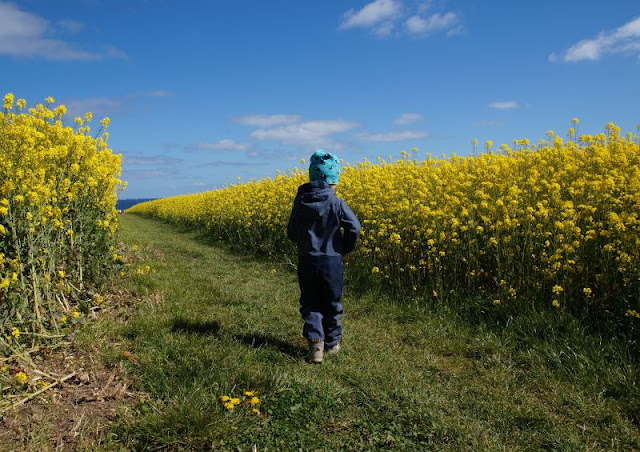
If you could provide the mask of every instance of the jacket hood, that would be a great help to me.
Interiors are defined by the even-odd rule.
[[[335,198],[335,190],[323,181],[312,181],[299,187],[298,191],[299,201],[299,213],[302,217],[314,220],[322,216],[331,205],[333,198]]]

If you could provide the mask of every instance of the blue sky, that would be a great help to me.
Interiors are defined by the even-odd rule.
[[[551,129],[564,136],[574,117],[580,118],[579,133],[600,133],[609,120],[634,133],[640,120],[640,4],[639,0],[581,1],[362,0],[282,1],[252,0],[205,1],[149,0],[31,0],[0,2],[0,93],[11,92],[33,105],[51,96],[68,107],[70,124],[74,116],[91,110],[97,117],[110,116],[110,148],[123,155],[123,176],[129,185],[121,198],[158,197],[204,191],[230,183],[274,176],[277,169],[286,170],[297,166],[317,148],[328,149],[350,163],[418,148],[420,155],[469,155],[473,138],[500,144],[527,137],[535,142]]]

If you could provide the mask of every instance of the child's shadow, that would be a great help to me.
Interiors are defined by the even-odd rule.
[[[230,337],[239,342],[254,348],[270,347],[278,350],[282,353],[295,357],[300,357],[305,356],[306,350],[303,346],[290,342],[286,341],[274,336],[262,333],[240,334],[231,333],[223,331],[219,322],[215,321],[196,322],[179,318],[174,320],[172,327],[172,332],[177,333],[183,333],[200,335],[205,336],[214,336],[219,338],[226,337]]]

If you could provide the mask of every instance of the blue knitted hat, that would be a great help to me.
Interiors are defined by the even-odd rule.
[[[340,165],[338,157],[322,150],[316,150],[310,158],[309,175],[310,181],[323,181],[329,184],[338,184],[340,175]]]

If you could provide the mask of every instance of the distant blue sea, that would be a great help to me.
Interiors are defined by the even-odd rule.
[[[139,198],[137,199],[121,199],[117,200],[116,207],[116,209],[121,210],[125,210],[137,204],[144,202],[153,200],[158,198]]]

